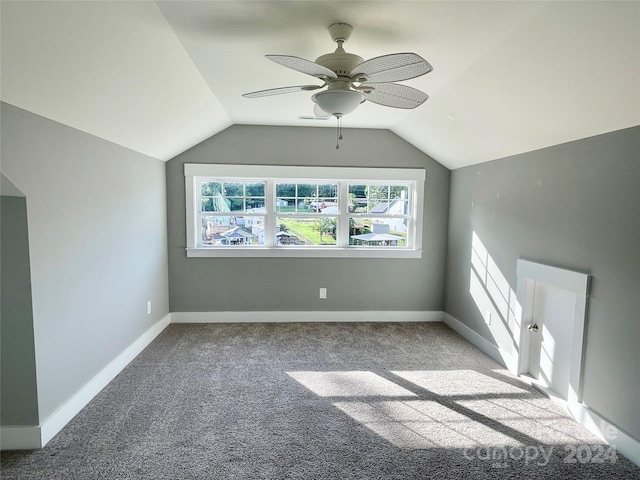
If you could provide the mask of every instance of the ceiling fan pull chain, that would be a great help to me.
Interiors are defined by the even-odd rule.
[[[337,121],[336,132],[337,138],[336,145],[336,149],[340,149],[339,142],[339,141],[343,139],[342,132],[342,115],[338,116],[336,116]]]

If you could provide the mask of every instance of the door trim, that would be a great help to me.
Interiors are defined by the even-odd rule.
[[[569,385],[566,397],[569,404],[582,402],[582,375],[587,307],[592,275],[538,263],[522,259],[517,259],[517,299],[522,308],[520,323],[520,344],[517,374],[529,372],[530,336],[526,330],[533,320],[534,295],[536,282],[544,283],[548,285],[566,290],[574,294],[575,300],[573,331],[571,345],[571,356],[569,372]]]

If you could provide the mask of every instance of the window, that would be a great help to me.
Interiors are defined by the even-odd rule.
[[[349,257],[416,258],[421,257],[422,209],[425,169],[354,168],[344,167],[293,167],[203,164],[185,164],[187,247],[187,255],[191,257],[221,256],[254,257],[280,256],[285,257]]]
[[[199,204],[200,246],[241,246],[264,245],[265,203],[265,181],[248,181],[229,179],[218,179],[206,178],[198,180],[197,186],[200,199]]]
[[[384,246],[408,246],[408,236],[413,219],[409,207],[409,202],[411,191],[410,185],[403,183],[376,183],[372,184],[349,184],[348,193],[349,229],[349,245]]]
[[[289,180],[283,181],[275,180],[276,212],[276,244],[284,246],[324,246],[337,244],[337,215],[339,215],[339,183],[335,182],[327,183],[318,183],[307,180],[298,180],[294,184]]]

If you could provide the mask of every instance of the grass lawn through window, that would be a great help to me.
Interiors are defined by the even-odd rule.
[[[305,241],[305,244],[314,245],[335,245],[336,241],[334,237],[327,233],[323,233],[321,241],[320,233],[317,229],[315,220],[303,220],[279,219],[279,223],[284,225],[289,233],[296,236],[301,240]]]

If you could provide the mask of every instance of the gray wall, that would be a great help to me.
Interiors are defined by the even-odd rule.
[[[173,159],[167,163],[167,191],[168,213],[170,306],[172,312],[221,311],[397,310],[442,311],[449,186],[449,171],[388,130],[345,129],[340,151],[335,149],[335,128],[279,127],[235,125]],[[262,164],[318,166],[399,167],[426,167],[427,179],[425,184],[423,259],[337,259],[265,258],[186,258],[184,163]],[[319,286],[328,287],[328,299],[318,300]]]
[[[164,163],[4,103],[2,107],[2,171],[27,197],[29,238],[39,417],[41,423],[151,326],[168,313],[165,167]],[[146,305],[148,300],[152,301],[152,314],[147,316]]]
[[[593,281],[589,310],[584,377],[584,402],[589,406],[640,440],[640,416],[637,411],[640,388],[640,318],[637,302],[640,282],[640,126],[628,129],[461,169],[452,172],[445,310],[495,344],[508,350],[510,340],[486,325],[470,293],[470,256],[473,231],[479,237],[512,289],[516,290],[516,261],[520,258],[591,273]]]
[[[38,412],[32,306],[26,198],[18,196],[4,196],[10,189],[4,187],[7,180],[3,177],[2,197],[0,195],[0,425],[38,425]]]

